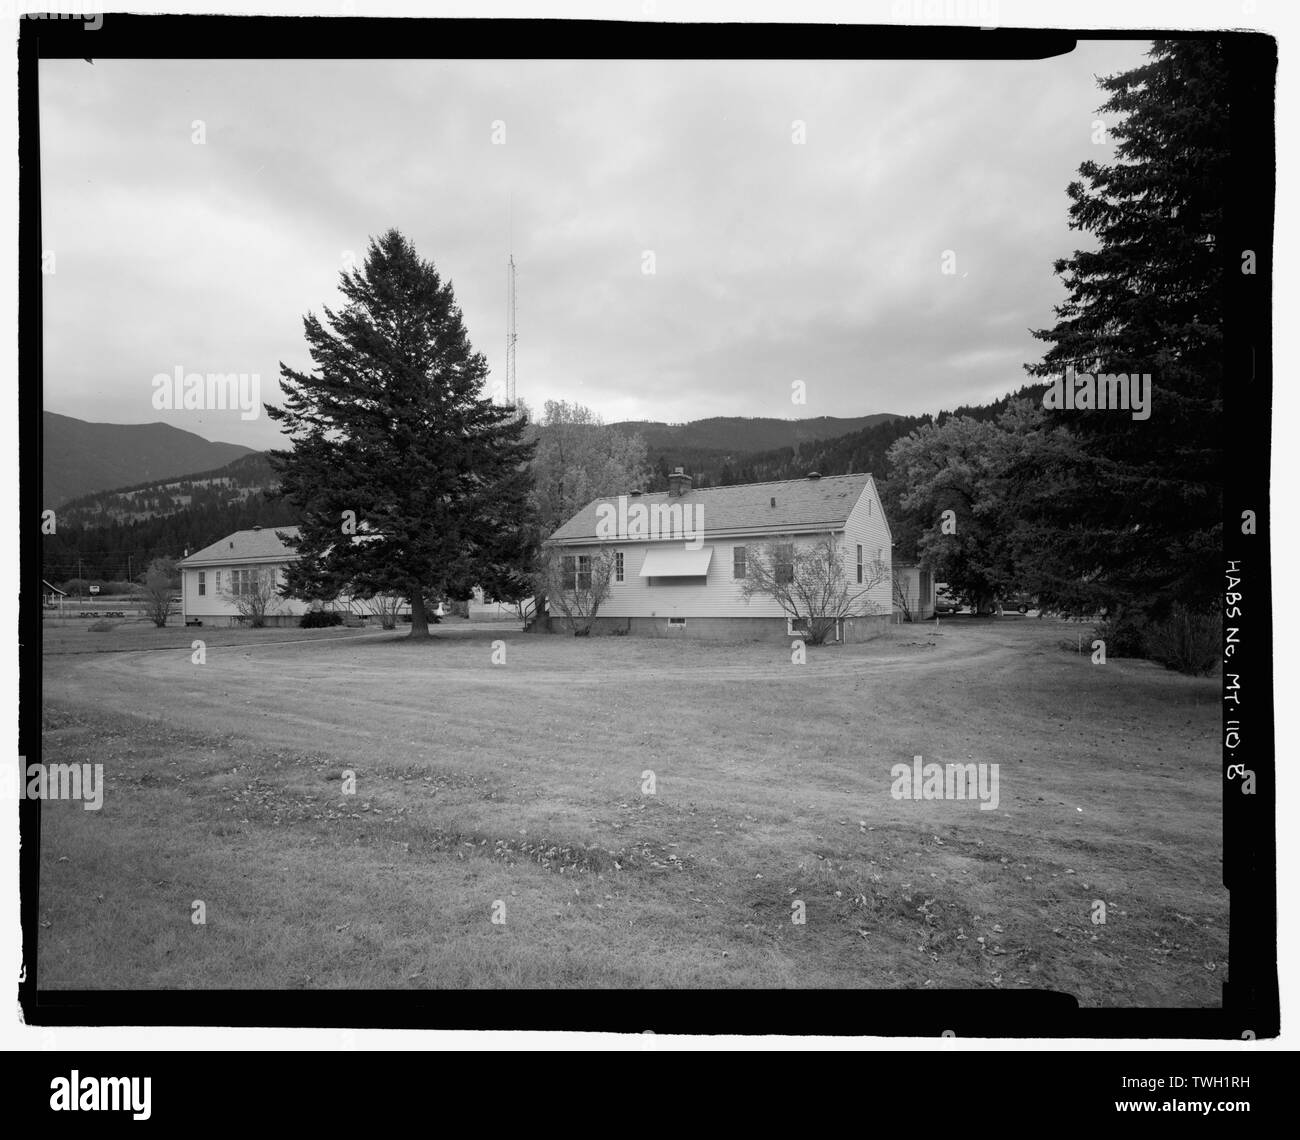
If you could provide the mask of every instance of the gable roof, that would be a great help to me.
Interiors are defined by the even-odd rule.
[[[677,497],[665,491],[628,497],[628,503],[697,505],[703,509],[702,520],[705,539],[734,535],[818,532],[841,529],[866,488],[874,485],[870,473],[693,489]],[[545,544],[626,540],[601,540],[597,536],[598,507],[606,502],[617,507],[619,496],[606,496],[592,501],[554,532]]]
[[[190,566],[206,564],[223,564],[247,561],[292,559],[297,557],[296,552],[290,550],[278,536],[277,531],[296,537],[300,528],[296,526],[256,528],[237,531],[181,560],[179,566]]]

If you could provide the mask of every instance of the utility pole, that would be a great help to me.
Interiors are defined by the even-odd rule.
[[[511,252],[508,263],[507,305],[506,362],[505,386],[506,390],[506,403],[513,408],[516,400],[516,351],[517,337],[516,314],[516,268]]]
[[[506,339],[505,382],[505,404],[513,410],[515,406],[516,396],[516,353],[517,335],[516,312],[516,268],[513,258],[513,195],[511,192],[508,209],[508,245]]]

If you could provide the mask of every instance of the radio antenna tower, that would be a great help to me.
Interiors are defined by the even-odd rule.
[[[517,338],[516,313],[516,267],[511,252],[508,263],[507,298],[506,361],[505,372],[506,404],[513,409],[516,399],[516,352]]]

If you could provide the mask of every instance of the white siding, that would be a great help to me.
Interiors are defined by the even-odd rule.
[[[915,566],[899,566],[897,570],[900,585],[905,596],[909,612],[914,620],[925,620],[934,615],[935,593],[935,585],[932,572],[922,570]],[[923,577],[926,587],[923,597],[921,587]],[[894,602],[897,608],[897,597]]]
[[[600,617],[783,617],[785,612],[771,597],[757,596],[747,603],[741,595],[742,582],[733,579],[733,547],[761,545],[772,540],[770,536],[704,542],[713,552],[705,582],[691,579],[675,583],[665,578],[641,578],[640,573],[647,549],[656,546],[681,544],[641,543],[611,543],[611,548],[624,554],[624,582],[611,581],[609,597],[599,610]],[[593,554],[597,547],[573,547],[563,549],[566,554]],[[801,545],[816,542],[816,536],[796,539]]]
[[[647,549],[667,544],[644,542],[610,543],[610,548],[624,554],[624,582],[612,581],[608,600],[599,608],[600,617],[785,617],[780,605],[770,597],[756,596],[747,603],[741,593],[741,582],[733,578],[733,549],[737,546],[760,546],[775,540],[773,535],[704,540],[713,551],[706,580],[690,579],[674,585],[669,579],[647,579],[639,576]],[[868,482],[846,524],[847,551],[844,561],[850,584],[856,585],[856,543],[863,543],[866,561],[874,561],[878,549],[887,568],[890,563],[892,542],[873,482]],[[888,579],[872,589],[869,596],[880,614],[888,614],[892,611],[890,583]],[[571,546],[562,548],[561,554],[595,554],[597,546]],[[796,536],[796,544],[807,547],[824,540],[824,535]]]
[[[847,520],[843,537],[843,560],[850,584],[856,587],[857,561],[857,546],[863,546],[864,583],[870,580],[872,563],[879,559],[885,566],[885,579],[869,591],[868,596],[875,608],[874,613],[889,614],[893,610],[891,570],[892,562],[892,538],[873,479],[868,482]]]
[[[234,617],[239,614],[235,596],[229,592],[232,571],[236,569],[254,570],[266,567],[267,563],[236,563],[225,565],[183,569],[182,592],[184,616],[201,618]],[[309,608],[307,603],[300,600],[279,598],[267,613],[278,615],[302,615]],[[284,563],[276,565],[278,585],[284,582]],[[205,593],[200,597],[198,584],[200,571],[205,575]],[[217,575],[220,571],[221,588],[217,590]]]
[[[468,611],[470,618],[485,618],[518,620],[518,612],[515,605],[509,603],[491,602],[484,601],[485,595],[481,587],[474,587],[468,605]]]

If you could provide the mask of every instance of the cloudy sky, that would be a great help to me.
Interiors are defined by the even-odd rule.
[[[1063,293],[1051,262],[1089,240],[1067,229],[1065,188],[1082,160],[1112,153],[1093,141],[1100,77],[1137,65],[1145,43],[1085,43],[1069,56],[1037,62],[135,61],[42,61],[40,75],[44,247],[55,259],[45,282],[45,408],[86,420],[131,423],[162,420],[207,437],[261,448],[278,443],[276,425],[232,411],[155,411],[153,376],[174,371],[259,374],[263,399],[279,403],[279,362],[308,367],[301,317],[337,302],[337,274],[349,250],[360,258],[369,237],[395,225],[453,281],[473,341],[498,375],[504,359],[506,260],[511,243],[518,268],[518,393],[537,409],[546,398],[579,400],[605,418],[683,421],[718,415],[806,416],[917,413],[989,398],[1020,386],[1039,347],[1026,330],[1048,324]],[[805,381],[806,404],[791,404],[792,381]],[[953,251],[956,273],[942,273],[945,251]]]

